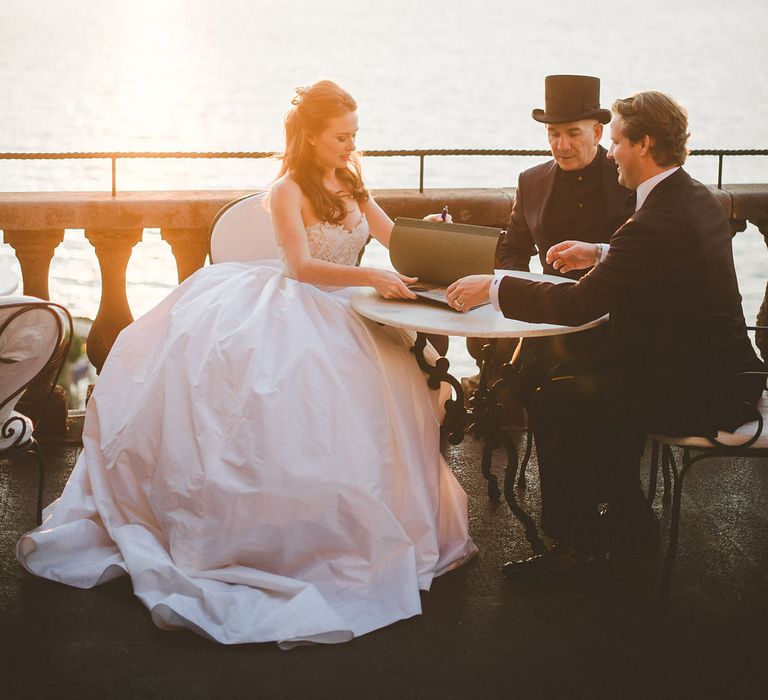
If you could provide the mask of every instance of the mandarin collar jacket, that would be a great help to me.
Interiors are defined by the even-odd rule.
[[[559,167],[553,159],[520,173],[512,211],[506,233],[501,237],[497,251],[496,266],[501,269],[528,270],[530,258],[538,253],[545,272],[558,275],[544,260],[547,249],[559,241],[549,236],[543,223],[546,208],[549,204]],[[630,200],[632,192],[619,184],[616,163],[607,157],[606,148],[599,146],[594,162],[600,172],[603,188],[603,214],[601,223],[588,242],[607,242],[612,234],[624,223],[634,210]],[[580,277],[580,273],[568,276]]]

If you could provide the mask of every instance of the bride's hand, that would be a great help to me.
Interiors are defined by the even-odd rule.
[[[415,299],[416,295],[412,291],[408,289],[406,285],[417,281],[417,278],[404,276],[396,272],[392,272],[385,270],[371,270],[371,284],[383,298],[392,299],[404,298]]]

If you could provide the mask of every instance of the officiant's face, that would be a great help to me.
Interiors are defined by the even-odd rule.
[[[546,124],[547,135],[553,157],[560,168],[569,171],[581,170],[589,165],[595,157],[600,139],[602,135],[602,125],[592,118],[578,121],[556,124]]]
[[[324,169],[346,168],[351,156],[356,148],[355,140],[358,129],[358,121],[356,112],[349,111],[342,115],[328,119],[322,132],[311,138],[309,143],[313,146],[316,163]]]

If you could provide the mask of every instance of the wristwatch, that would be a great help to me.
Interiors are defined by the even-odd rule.
[[[604,247],[602,243],[595,243],[595,257],[593,262],[593,266],[597,265],[601,260],[603,252],[603,247]]]

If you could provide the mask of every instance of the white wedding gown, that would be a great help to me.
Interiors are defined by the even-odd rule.
[[[20,539],[16,557],[31,573],[85,589],[126,573],[157,626],[166,629],[188,628],[225,644],[276,641],[285,649],[302,642],[337,643],[421,612],[419,590],[428,590],[434,577],[460,564],[477,551],[468,534],[466,495],[440,456],[436,392],[429,390],[409,348],[412,340],[401,332],[369,322],[351,310],[352,288],[322,289],[287,277],[278,260],[265,263],[221,263],[201,269],[117,337],[89,403],[83,437],[84,449],[60,498],[45,509],[43,524]],[[353,231],[325,223],[306,229],[313,257],[353,265],[369,233],[364,218]]]

